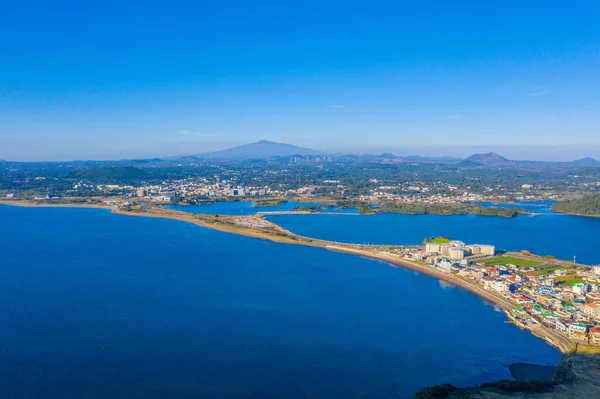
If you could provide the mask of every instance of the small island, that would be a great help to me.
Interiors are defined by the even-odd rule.
[[[282,205],[288,202],[287,200],[283,199],[269,199],[267,200],[262,200],[257,202],[250,207],[253,208],[272,207]]]
[[[515,207],[511,208],[503,207],[485,207],[477,204],[457,203],[439,203],[417,202],[406,202],[384,201],[376,206],[368,202],[358,201],[347,201],[339,203],[339,209],[357,209],[360,214],[393,213],[416,215],[423,215],[428,214],[445,216],[450,215],[463,215],[496,216],[508,218],[512,218],[520,214],[529,214],[527,210]]]
[[[330,204],[327,204],[323,205],[304,205],[296,206],[291,209],[292,211],[305,212],[312,212],[325,210],[330,209],[334,207],[335,206]]]

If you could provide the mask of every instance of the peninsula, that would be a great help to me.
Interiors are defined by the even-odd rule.
[[[565,199],[556,203],[552,206],[552,210],[556,212],[564,213],[581,216],[589,216],[600,217],[600,194],[591,194],[579,198]]]

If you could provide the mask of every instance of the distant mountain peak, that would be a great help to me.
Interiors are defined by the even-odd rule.
[[[391,153],[384,153],[375,157],[375,162],[377,162],[381,164],[398,164],[407,162],[404,158],[396,156]]]
[[[507,160],[507,159],[500,155],[494,152],[487,152],[489,153],[479,154],[475,154],[475,156],[478,156],[486,158],[496,159],[503,160]]]
[[[256,142],[237,146],[227,149],[204,154],[201,156],[208,158],[233,159],[243,160],[244,159],[261,159],[273,157],[281,157],[297,155],[302,156],[310,156],[324,155],[319,151],[290,144],[279,143],[263,139]]]
[[[590,157],[587,157],[580,159],[570,162],[573,164],[585,166],[600,166],[600,161]]]
[[[487,153],[479,154],[475,154],[467,158],[463,161],[464,163],[479,164],[495,164],[511,162],[508,159],[494,152],[489,152]]]

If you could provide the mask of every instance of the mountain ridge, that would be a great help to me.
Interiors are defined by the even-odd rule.
[[[575,160],[570,162],[572,164],[584,166],[600,166],[600,161],[595,159],[591,157],[586,157],[584,158]]]
[[[513,162],[506,158],[494,152],[487,152],[489,153],[474,154],[460,162],[459,164],[472,164],[485,165],[504,164]]]
[[[284,143],[279,143],[266,140],[260,140],[256,142],[237,146],[226,149],[207,153],[199,155],[199,157],[217,159],[236,159],[240,160],[247,159],[259,159],[275,157],[294,156],[294,155],[303,156],[313,156],[324,155],[325,153],[317,150]]]

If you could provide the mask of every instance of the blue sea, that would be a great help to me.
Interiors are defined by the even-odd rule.
[[[384,213],[373,215],[358,215],[355,210],[339,210],[332,208],[317,214],[287,215],[266,215],[267,219],[297,234],[334,241],[353,243],[396,244],[414,245],[421,244],[425,238],[443,235],[470,243],[495,245],[499,250],[515,251],[528,250],[541,255],[551,255],[561,259],[570,260],[576,259],[577,263],[592,264],[600,264],[600,252],[597,245],[597,237],[600,231],[600,218],[567,215],[553,212],[550,207],[556,201],[525,201],[512,204],[478,203],[484,206],[513,207],[524,208],[535,215],[522,215],[512,218],[466,215],[441,216],[435,215],[409,215]],[[219,202],[211,205],[191,206],[173,206],[174,209],[197,213],[216,213],[234,215],[253,214],[261,211],[265,212],[287,210],[301,203],[291,202],[277,207],[261,208],[251,208],[252,202]]]
[[[407,398],[423,387],[444,383],[466,386],[509,377],[508,365],[516,361],[555,365],[562,359],[559,352],[531,334],[505,322],[505,315],[473,294],[430,277],[384,263],[314,248],[281,244],[214,231],[180,221],[114,215],[106,210],[0,207],[0,397],[14,399],[119,398],[227,398]],[[421,235],[448,234],[443,228],[451,219],[423,218],[428,226],[418,233],[401,215],[349,216],[277,216],[290,228],[328,236],[400,241],[422,241]],[[498,235],[465,229],[457,238],[485,242]],[[516,219],[516,224],[545,219]],[[487,218],[492,227],[502,219]],[[546,220],[569,220],[561,217],[550,217]],[[523,242],[531,242],[531,237],[523,235]],[[544,229],[546,238],[554,232]],[[379,232],[388,223],[395,225]]]
[[[279,205],[255,207],[256,202],[248,201],[244,201],[228,202],[223,201],[207,204],[190,206],[184,205],[164,205],[170,209],[192,213],[232,215],[253,215],[259,213],[285,212],[292,211],[293,207],[304,206],[323,206],[328,204],[313,202],[299,202],[291,201]],[[340,209],[337,207],[332,207],[321,210],[315,210],[310,212],[319,213],[331,213],[351,215],[358,215],[358,211],[352,208],[346,209]]]
[[[221,201],[209,204],[191,206],[179,205],[167,205],[166,207],[170,209],[194,213],[214,214],[235,215],[248,215],[269,212],[280,212],[291,211],[293,207],[302,206],[320,206],[325,204],[320,203],[306,202],[295,202],[291,201],[279,205],[255,207],[256,202],[248,201],[226,202]]]
[[[591,264],[600,264],[600,253],[598,245],[598,235],[600,231],[600,218],[575,216],[555,213],[542,204],[518,205],[527,208],[537,215],[519,215],[514,218],[509,218],[469,215],[438,216],[434,215],[378,214],[358,217],[346,215],[274,215],[266,217],[271,221],[291,231],[301,235],[341,242],[387,244],[421,244],[425,238],[443,235],[469,243],[496,245],[496,249],[512,251],[528,250],[540,255],[551,255],[560,259],[571,260],[575,258],[578,263]]]

